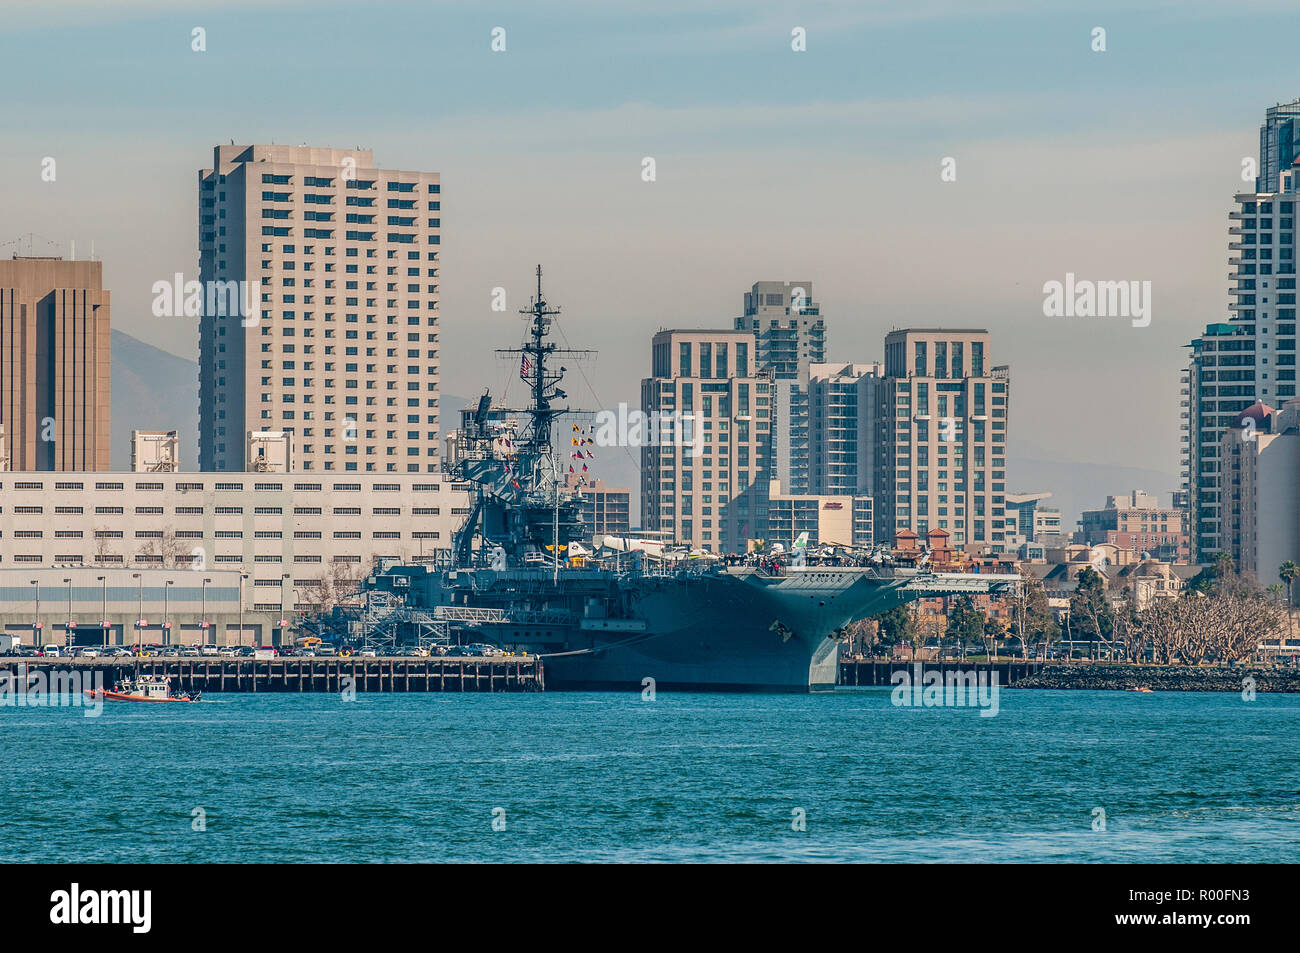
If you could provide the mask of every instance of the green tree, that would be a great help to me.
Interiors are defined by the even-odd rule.
[[[1293,627],[1292,623],[1293,587],[1295,582],[1300,576],[1300,565],[1290,559],[1281,564],[1279,571],[1279,578],[1286,587],[1287,591],[1287,606],[1288,634],[1291,634]]]
[[[891,647],[911,640],[912,617],[905,602],[873,617],[879,624],[878,643],[884,647]]]
[[[968,645],[982,645],[985,622],[985,615],[975,607],[973,598],[969,595],[959,597],[949,612],[947,631],[956,640],[960,656],[965,658]]]
[[[1072,623],[1079,619],[1079,626],[1095,642],[1112,642],[1115,617],[1106,595],[1106,581],[1104,576],[1090,565],[1082,570],[1077,577],[1076,588],[1070,598],[1070,611]]]

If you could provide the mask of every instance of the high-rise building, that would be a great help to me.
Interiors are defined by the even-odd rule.
[[[200,274],[206,305],[200,323],[200,470],[243,471],[246,435],[254,430],[292,433],[296,470],[422,473],[438,470],[440,178],[437,174],[375,168],[371,151],[267,145],[216,146],[213,166],[199,175]],[[227,298],[254,304],[232,307]]]
[[[662,330],[652,338],[652,376],[642,381],[642,408],[651,418],[650,430],[664,433],[673,414],[689,420],[691,446],[663,440],[642,448],[642,526],[648,531],[665,533],[678,542],[717,552],[744,551],[747,539],[765,533],[771,414],[770,376],[755,365],[755,335],[743,330]]]
[[[1300,171],[1296,165],[1300,142],[1294,134],[1300,111],[1300,100],[1269,108],[1260,131],[1260,172],[1253,191],[1234,195],[1235,208],[1229,213],[1230,287],[1229,321],[1210,324],[1190,345],[1191,353],[1184,381],[1184,477],[1195,556],[1203,561],[1224,548],[1221,502],[1218,487],[1222,435],[1235,416],[1257,401],[1281,404],[1296,396],[1296,306],[1295,213]]]
[[[815,494],[845,494],[870,497],[874,494],[876,440],[879,428],[877,419],[878,389],[883,377],[883,365],[879,363],[856,364],[814,363],[809,366],[808,397],[808,490]]]
[[[1182,379],[1183,494],[1186,501],[1188,532],[1192,544],[1193,558],[1208,559],[1220,548],[1221,505],[1219,484],[1220,438],[1235,416],[1255,402],[1255,339],[1252,326],[1241,323],[1218,323],[1207,326],[1204,333],[1190,344],[1189,362]]]
[[[1256,179],[1255,190],[1260,193],[1279,191],[1279,178],[1282,172],[1291,168],[1300,154],[1300,99],[1291,102],[1267,108],[1265,121],[1260,128],[1259,174]]]
[[[4,428],[11,471],[107,471],[110,457],[110,293],[102,287],[102,262],[17,257],[0,263],[0,424]]]
[[[806,493],[809,487],[809,467],[808,390],[810,365],[825,361],[825,326],[818,303],[812,299],[812,282],[759,281],[744,296],[744,314],[734,320],[734,328],[754,333],[758,368],[770,370],[773,379],[772,474],[793,493]]]
[[[878,541],[889,541],[903,529],[925,539],[933,528],[948,531],[953,547],[981,544],[998,553],[1006,547],[1005,510],[1006,447],[1010,381],[1007,367],[990,367],[990,335],[985,330],[909,329],[890,332],[885,338],[885,376],[880,386],[877,410],[880,426],[875,478],[876,532]]]
[[[1230,555],[1239,571],[1253,574],[1262,585],[1276,584],[1281,566],[1286,561],[1300,561],[1300,509],[1297,505],[1296,487],[1300,484],[1300,400],[1290,400],[1279,410],[1257,403],[1235,417],[1221,437],[1221,466],[1219,476],[1223,504],[1220,550]]]

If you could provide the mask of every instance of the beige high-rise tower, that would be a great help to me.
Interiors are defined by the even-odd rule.
[[[642,523],[647,530],[665,534],[674,541],[720,553],[744,551],[748,540],[766,533],[771,417],[771,373],[755,365],[756,342],[753,332],[738,330],[661,330],[652,338],[652,376],[642,380],[642,406],[645,413],[655,415],[647,426],[659,441],[642,447]],[[669,428],[662,423],[675,415],[688,419],[693,447],[663,437]]]
[[[268,145],[228,145],[215,148],[214,167],[200,172],[200,274],[207,306],[200,320],[200,470],[237,471],[245,469],[247,433],[269,431],[292,434],[296,470],[389,473],[434,472],[438,466],[440,176],[375,168],[371,151]],[[221,303],[241,299],[254,305],[232,308]]]
[[[102,262],[54,258],[16,258],[0,262],[0,414],[11,471],[105,471],[109,470],[110,410],[110,295],[102,286]]]
[[[1006,455],[1010,378],[1007,366],[991,366],[990,335],[985,329],[906,329],[889,332],[885,339],[885,376],[877,388],[877,414],[880,425],[875,456],[876,535],[879,541],[889,542],[901,531],[912,531],[924,540],[935,529],[947,532],[953,546],[978,545],[999,553],[1006,548],[1005,517]]]

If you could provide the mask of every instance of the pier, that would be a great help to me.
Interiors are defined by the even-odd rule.
[[[1039,672],[1044,667],[1042,662],[1027,660],[1010,660],[991,662],[964,662],[953,660],[942,661],[859,659],[841,659],[839,685],[851,687],[892,687],[891,679],[896,670],[913,674],[916,670],[914,666],[921,665],[923,674],[934,672],[939,673],[941,679],[949,672],[997,672],[999,686],[1010,686]]]
[[[174,691],[213,693],[236,692],[396,692],[536,692],[544,690],[543,664],[537,657],[506,657],[316,658],[236,659],[222,658],[62,659],[0,659],[0,673],[9,673],[16,681],[24,670],[28,676],[44,671],[47,680],[55,673],[77,672],[85,678],[101,672],[105,688],[129,676],[156,675],[169,677]]]

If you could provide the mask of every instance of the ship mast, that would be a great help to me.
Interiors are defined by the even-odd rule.
[[[571,411],[568,407],[557,408],[554,402],[567,400],[568,394],[559,387],[567,368],[561,365],[556,371],[551,365],[552,358],[565,357],[580,359],[595,353],[589,350],[561,349],[547,339],[555,316],[561,311],[546,301],[542,289],[542,266],[538,264],[536,270],[537,290],[529,305],[518,312],[530,320],[526,340],[519,348],[498,350],[499,354],[519,354],[521,359],[519,374],[530,387],[530,405],[519,412],[528,417],[528,423],[519,441],[519,459],[530,458],[539,464],[543,458],[550,458],[553,481],[559,482],[558,461],[555,457],[554,424],[556,418]],[[540,472],[533,471],[534,486],[539,483]]]

